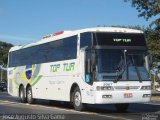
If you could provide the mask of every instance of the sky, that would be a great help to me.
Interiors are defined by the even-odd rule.
[[[131,2],[124,2],[124,0],[0,0],[0,41],[11,43],[14,45],[24,45],[40,40],[44,36],[60,31],[67,30],[75,30],[79,29],[95,27],[100,26],[114,26],[118,25],[133,26],[137,25],[142,26],[148,26],[150,23],[150,21],[145,21],[145,19],[141,17],[140,19],[138,16],[138,11],[131,6]]]

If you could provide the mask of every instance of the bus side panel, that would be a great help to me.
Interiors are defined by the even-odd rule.
[[[71,86],[69,82],[68,82],[70,78],[67,78],[67,79],[63,77],[59,76],[60,77],[51,77],[53,78],[47,77],[43,77],[32,89],[34,98],[44,99],[53,100],[65,101],[69,101],[70,86]]]
[[[16,68],[8,68],[7,75],[8,79],[7,77],[8,81],[8,92],[10,95],[18,97],[19,96],[18,92],[19,94],[18,90],[19,91],[18,89],[19,87],[16,81]]]
[[[25,89],[29,83],[31,85],[32,89],[33,98],[42,99],[55,100],[66,101],[70,101],[70,91],[73,84],[76,83],[79,87],[81,91],[82,97],[82,101],[83,103],[87,103],[93,101],[94,101],[92,92],[91,85],[87,84],[86,83],[83,76],[79,70],[78,71],[79,68],[76,62],[76,60],[66,60],[66,61],[47,63],[36,65],[31,65],[32,71],[32,77],[29,79],[27,78],[26,71],[29,70],[27,66],[18,67],[14,69],[8,71],[9,76],[8,78],[9,82],[8,83],[9,89],[9,93],[13,95],[14,96],[18,96],[19,87],[22,83]]]
[[[75,73],[76,73],[76,60],[67,60],[65,61],[61,61],[57,62],[47,63],[41,64],[41,68],[39,74],[41,77],[39,81],[32,85],[32,89],[33,97],[35,98],[44,99],[55,100],[66,101],[70,101],[70,93],[71,85],[76,81],[77,81]]]

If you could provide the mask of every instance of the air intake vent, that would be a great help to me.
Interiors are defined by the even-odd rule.
[[[117,90],[127,90],[125,89],[132,90],[136,90],[140,88],[140,86],[115,86],[113,87]]]

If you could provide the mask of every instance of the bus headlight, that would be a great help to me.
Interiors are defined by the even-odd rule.
[[[97,91],[108,91],[113,90],[113,87],[111,86],[97,86],[96,90],[97,88]]]
[[[151,86],[143,86],[142,85],[141,90],[151,90]]]
[[[143,94],[143,98],[146,98],[151,97],[151,94]]]

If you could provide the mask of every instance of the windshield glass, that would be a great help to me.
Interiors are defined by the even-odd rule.
[[[148,73],[145,66],[145,59],[146,53],[145,51],[125,50],[114,50],[104,49],[95,50],[97,51],[98,60],[97,61],[97,65],[98,73],[101,74],[102,74],[101,80],[113,80],[117,79],[122,80],[149,80]]]

